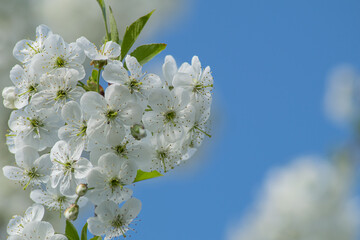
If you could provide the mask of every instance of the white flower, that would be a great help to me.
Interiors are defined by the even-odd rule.
[[[210,68],[208,65],[204,70],[201,68],[201,64],[197,56],[192,57],[192,65],[185,63],[181,66],[178,73],[176,73],[173,79],[173,85],[176,89],[177,87],[185,89],[191,93],[192,100],[197,101],[207,101],[211,100],[211,91],[213,87],[213,78],[211,74]]]
[[[87,115],[83,113],[78,103],[74,101],[70,101],[64,105],[61,112],[62,116],[66,123],[66,125],[60,128],[58,132],[58,135],[61,140],[64,140],[69,143],[70,146],[74,146],[79,145],[79,147],[83,146],[86,150],[89,143],[89,139],[86,133],[88,117]]]
[[[10,72],[10,78],[16,87],[16,92],[17,98],[15,102],[15,106],[18,110],[29,104],[30,98],[38,91],[38,87],[40,83],[38,76],[34,72],[27,69],[23,69],[20,65],[15,65]]]
[[[190,103],[190,98],[188,93],[182,89],[175,89],[171,91],[164,89],[157,89],[153,90],[149,96],[149,105],[153,111],[147,111],[143,117],[143,121],[145,128],[152,132],[164,134],[166,140],[170,142],[175,142],[179,140],[183,137],[185,132],[185,128],[191,127],[194,122],[195,115],[195,111],[194,107]]]
[[[16,148],[20,148],[23,146],[28,145],[40,151],[46,149],[44,148],[53,146],[58,139],[57,135],[57,131],[64,123],[61,118],[57,115],[53,109],[43,109],[37,110],[34,106],[30,105],[22,109],[13,111],[10,116],[8,124],[10,129],[16,134],[15,141],[17,145]]]
[[[122,62],[116,61],[109,62],[107,66],[105,67],[102,75],[105,81],[115,84],[119,84],[126,87],[130,92],[134,98],[135,101],[146,101],[149,94],[150,90],[162,87],[162,82],[159,76],[152,74],[146,74],[146,75],[142,73],[142,68],[135,57],[128,55],[125,59],[126,65],[130,73],[129,77],[127,70],[123,66]]]
[[[18,151],[17,150],[15,154],[16,164],[20,167],[6,166],[3,168],[3,172],[6,177],[11,180],[19,181],[23,185],[25,190],[29,185],[32,186],[39,185],[42,183],[46,183],[49,179],[50,171],[52,165],[50,159],[49,154],[45,154],[39,157],[38,151],[31,147],[26,146]]]
[[[36,55],[33,59],[31,63],[32,68],[40,75],[46,73],[51,73],[57,69],[61,68],[65,68],[77,70],[79,73],[77,80],[82,80],[85,76],[85,71],[83,65],[82,65],[85,59],[85,55],[82,49],[79,48],[76,43],[69,44],[64,41],[62,37],[56,34],[53,34],[47,38],[44,42],[44,52]]]
[[[2,92],[3,102],[3,104],[6,108],[11,109],[16,109],[15,102],[17,102],[16,88],[13,86],[9,87],[5,87]]]
[[[86,38],[84,37],[80,37],[76,42],[79,47],[84,50],[85,53],[88,58],[92,60],[106,60],[113,59],[119,56],[120,54],[120,46],[115,42],[109,41],[102,45],[98,51],[97,47]]]
[[[358,232],[359,216],[358,207],[349,194],[350,181],[351,177],[344,174],[349,172],[338,169],[333,166],[314,157],[302,157],[287,167],[273,171],[266,182],[259,202],[256,205],[255,212],[253,209],[250,215],[231,235],[229,239],[234,240],[261,240],[265,239],[270,240],[282,240],[295,239],[306,240],[310,239],[323,240],[352,240],[356,238]]]
[[[55,232],[51,224],[47,222],[43,221],[35,221],[26,225],[21,235],[13,235],[8,238],[8,240],[60,240],[69,240],[63,235],[59,234],[55,234]]]
[[[95,188],[88,191],[87,196],[94,204],[99,204],[105,201],[110,200],[115,202],[119,204],[120,203],[130,198],[132,194],[132,190],[124,186],[132,184],[136,176],[137,171],[136,167],[133,163],[119,157],[113,153],[106,153],[100,157],[98,163],[98,167],[93,168],[89,173],[87,177],[87,180],[89,188]]]
[[[82,152],[83,148],[78,146],[70,146],[67,142],[60,140],[54,146],[51,150],[50,155],[51,160],[53,164],[52,172],[50,176],[51,187],[55,188],[60,184],[60,191],[62,194],[71,196],[71,195],[75,194],[76,186],[85,178],[92,167],[91,163],[86,159],[81,157]]]
[[[59,187],[53,188],[52,188],[49,183],[46,189],[47,190],[38,189],[31,191],[30,196],[31,199],[35,202],[39,204],[42,204],[48,207],[49,210],[54,211],[58,211],[61,213],[66,209],[72,204],[74,203],[78,196],[75,194],[71,196],[68,196],[64,195],[60,192]],[[87,198],[85,197],[81,197],[78,202],[78,205],[81,207],[85,206],[87,202]]]
[[[83,88],[76,86],[79,78],[79,74],[76,70],[70,69],[57,69],[51,74],[44,74],[41,78],[41,83],[42,89],[33,96],[31,100],[31,103],[39,108],[49,108],[54,107],[55,111],[59,111],[63,107],[66,102],[70,100],[79,101],[80,97],[86,92]]]
[[[47,38],[52,35],[52,31],[45,25],[39,25],[36,29],[36,39],[35,41],[27,40],[22,40],[18,42],[15,46],[13,50],[13,54],[16,59],[25,64],[26,64],[31,61],[31,60],[36,54],[44,52],[44,43]]]
[[[160,134],[155,136],[151,139],[152,147],[152,151],[149,157],[151,160],[151,164],[148,169],[142,169],[146,171],[150,171],[154,170],[167,172],[169,170],[173,168],[180,163],[182,155],[180,142],[174,143],[168,142],[164,136]]]
[[[82,110],[90,116],[87,127],[87,135],[95,141],[105,143],[110,143],[121,140],[125,137],[125,129],[124,125],[131,125],[140,121],[142,116],[142,108],[136,103],[131,101],[131,95],[124,86],[112,85],[105,90],[105,98],[95,92],[88,92],[84,94],[80,101]]]
[[[147,169],[150,163],[149,159],[149,155],[151,151],[149,145],[143,142],[138,141],[131,137],[125,137],[121,142],[120,138],[119,141],[115,141],[111,144],[106,145],[98,144],[92,147],[90,154],[90,160],[94,165],[98,165],[98,160],[103,154],[111,152],[118,156],[120,158],[126,159],[130,162],[134,163],[139,169]]]
[[[92,217],[88,219],[88,228],[91,233],[98,236],[105,235],[104,240],[109,240],[114,238],[120,236],[126,237],[125,233],[132,228],[128,227],[131,223],[137,216],[140,212],[141,208],[141,202],[137,199],[131,197],[120,209],[117,204],[113,202],[104,202],[98,206],[95,210],[96,217]]]
[[[41,221],[44,215],[45,211],[43,206],[39,204],[33,204],[32,206],[28,208],[24,214],[24,217],[17,215],[13,216],[11,220],[9,222],[7,226],[7,231],[8,235],[21,235],[22,232],[25,226],[30,223],[36,221]]]

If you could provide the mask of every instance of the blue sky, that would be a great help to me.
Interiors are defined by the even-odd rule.
[[[203,239],[212,240],[225,239],[228,226],[240,220],[252,204],[268,170],[276,166],[281,166],[299,156],[313,154],[328,156],[333,148],[344,142],[349,136],[349,131],[332,124],[323,111],[323,100],[327,76],[333,67],[346,62],[360,69],[360,1],[322,1],[318,0],[304,1],[245,0],[237,1],[192,0],[189,13],[172,27],[150,39],[146,42],[164,42],[169,45],[162,55],[156,58],[160,61],[166,54],[174,55],[178,62],[191,61],[192,55],[198,55],[204,67],[210,64],[215,81],[212,129],[213,138],[206,141],[198,156],[194,161],[162,178],[136,184],[133,195],[142,201],[143,207],[135,233],[131,234],[133,239],[150,240],[195,240]]]

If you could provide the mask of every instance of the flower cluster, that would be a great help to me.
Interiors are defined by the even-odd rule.
[[[202,68],[198,57],[194,56],[190,64],[184,62],[179,68],[172,56],[166,56],[163,66],[163,76],[143,72],[141,65],[134,56],[128,55],[121,62],[121,46],[113,41],[106,41],[99,49],[85,37],[81,37],[75,42],[69,44],[60,36],[54,33],[46,25],[39,25],[36,30],[36,39],[18,41],[12,54],[22,63],[13,67],[10,73],[10,77],[14,85],[3,90],[4,106],[13,109],[8,123],[10,131],[7,137],[7,143],[10,151],[15,154],[16,166],[4,166],[3,173],[9,179],[19,182],[25,188],[31,188],[30,198],[36,203],[44,205],[50,210],[65,211],[65,216],[71,220],[76,219],[79,210],[88,200],[96,206],[95,217],[88,219],[88,230],[95,235],[105,235],[105,240],[118,236],[124,236],[134,218],[139,214],[141,207],[140,201],[132,197],[133,191],[130,187],[137,179],[138,174],[157,173],[165,173],[190,158],[202,142],[205,136],[210,136],[206,131],[212,98],[213,79],[209,67]],[[11,239],[65,239],[55,234],[50,224],[41,221],[43,212],[37,204],[31,211],[42,212],[23,220],[13,219],[9,224],[8,233]],[[83,65],[87,56],[96,70],[84,84],[86,73]],[[104,92],[100,83],[100,75],[108,84]],[[38,231],[40,227],[48,231]]]

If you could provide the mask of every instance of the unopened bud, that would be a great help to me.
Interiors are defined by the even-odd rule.
[[[141,139],[146,137],[147,134],[146,133],[144,126],[140,124],[135,124],[130,128],[132,136],[137,140],[141,140]]]
[[[80,197],[84,196],[87,192],[88,188],[87,184],[79,184],[76,188],[76,194]]]
[[[15,87],[5,87],[2,92],[3,100],[3,104],[6,108],[11,109],[16,109],[15,104],[15,102],[17,97],[15,91]]]
[[[71,204],[73,205],[69,205],[71,206],[69,207],[64,211],[64,215],[66,219],[73,221],[77,219],[79,212],[79,206],[76,204]]]

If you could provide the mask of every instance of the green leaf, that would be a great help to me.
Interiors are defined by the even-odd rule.
[[[166,44],[162,43],[158,43],[156,44],[152,44],[144,45],[140,46],[133,51],[130,55],[136,58],[141,65],[145,64],[162,51],[166,48]]]
[[[98,3],[102,9],[105,9],[105,4],[104,0],[97,0]]]
[[[76,229],[74,226],[70,221],[66,220],[66,224],[65,233],[66,237],[70,240],[80,240]]]
[[[92,70],[91,79],[92,81],[97,82],[98,76],[99,72],[98,74],[98,70],[94,69]]]
[[[135,182],[137,182],[149,179],[159,177],[164,175],[161,174],[157,171],[145,172],[141,170],[138,170],[137,173],[137,175],[134,181]]]
[[[96,236],[90,239],[91,240],[102,240],[101,236]]]
[[[91,91],[97,91],[97,87],[98,75],[98,70],[94,69],[93,68],[92,74],[87,81],[87,88]]]
[[[103,19],[104,19],[105,27],[106,32],[105,41],[109,40],[110,36],[109,36],[107,23],[106,10],[105,1],[103,0],[97,0],[98,3],[102,11]]]
[[[85,224],[82,230],[81,235],[81,240],[87,240],[87,229],[88,223],[85,223]]]
[[[120,41],[119,36],[118,30],[115,18],[112,11],[112,9],[109,5],[110,16],[109,17],[110,24],[111,36],[111,41],[115,42],[119,44]]]
[[[121,47],[121,56],[120,60],[122,61],[134,43],[144,27],[148,20],[155,10],[154,10],[142,17],[141,17],[134,22],[129,26],[127,28],[124,35],[123,40]]]

